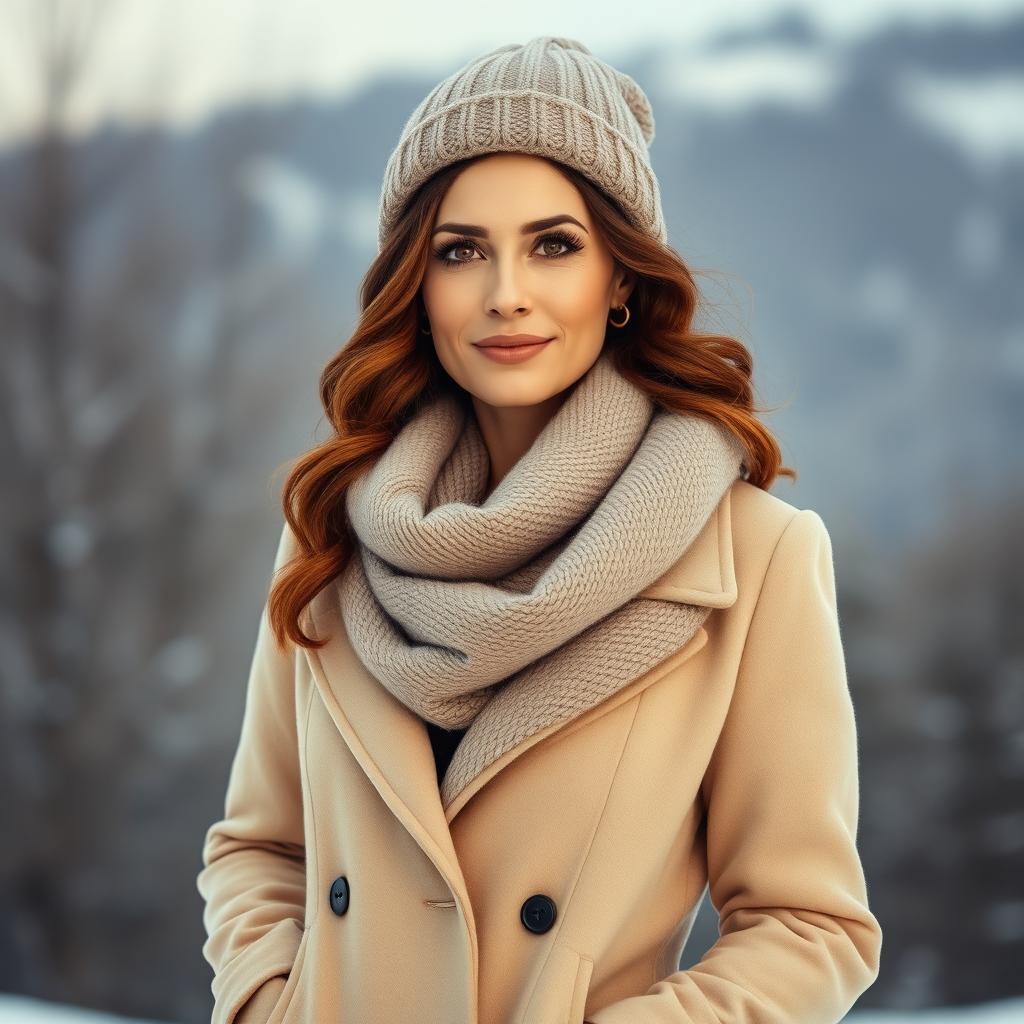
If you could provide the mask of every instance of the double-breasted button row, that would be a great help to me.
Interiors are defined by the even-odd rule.
[[[343,875],[335,879],[331,884],[329,892],[329,900],[332,911],[336,914],[340,916],[345,914],[349,906],[350,896],[349,884],[347,878]]]
[[[539,893],[530,896],[523,902],[520,912],[520,919],[525,928],[533,933],[540,934],[547,932],[553,925],[557,916],[557,908],[555,902],[547,895]],[[350,889],[347,877],[343,875],[336,878],[331,884],[329,892],[329,901],[332,911],[340,917],[347,912],[350,901]]]
[[[521,922],[529,931],[539,934],[547,932],[554,924],[557,914],[557,908],[555,902],[547,895],[541,893],[532,895],[525,900],[521,906],[520,915]]]

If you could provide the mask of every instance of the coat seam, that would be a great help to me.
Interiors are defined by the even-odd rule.
[[[313,845],[312,870],[314,880],[319,881],[321,873],[319,859],[318,835],[314,797],[314,789],[311,779],[309,765],[309,742],[308,738],[311,724],[311,710],[316,689],[313,679],[310,679],[310,693],[307,700],[305,727],[303,733],[303,760],[306,771],[306,777],[309,782],[309,795],[311,826]],[[319,902],[314,891],[313,915],[308,925],[310,928],[318,918],[320,913]],[[310,880],[307,876],[307,889],[310,885]]]
[[[567,899],[567,907],[571,901],[588,862],[597,835],[601,832],[601,828],[621,766],[627,748],[635,726],[641,704],[645,695],[649,692],[649,688],[643,691],[636,703],[631,720],[620,750],[614,771],[608,785],[602,808],[591,834],[586,851]]]
[[[569,907],[590,856],[595,839],[600,830],[607,808],[638,713],[640,700],[638,700],[628,729],[618,756],[615,768],[608,786],[602,808],[587,844],[587,849],[565,901],[565,912],[559,915],[558,924],[543,962],[538,972],[526,1006],[531,1007],[539,982],[550,960],[553,950],[559,942],[559,937],[565,925]],[[575,947],[571,947],[578,956],[583,956]]]

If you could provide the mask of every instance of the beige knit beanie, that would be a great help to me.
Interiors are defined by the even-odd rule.
[[[379,204],[379,244],[381,248],[415,190],[441,167],[468,157],[491,152],[521,152],[546,157],[575,168],[608,193],[637,227],[664,243],[667,239],[658,185],[647,151],[654,138],[654,119],[650,103],[636,81],[597,58],[580,41],[561,37],[539,36],[523,44],[508,44],[473,60],[434,87],[410,115],[385,169]]]

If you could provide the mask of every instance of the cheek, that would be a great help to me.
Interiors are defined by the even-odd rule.
[[[448,272],[441,271],[428,274],[424,279],[422,289],[423,300],[432,320],[439,324],[456,323],[465,316],[465,311],[473,306],[474,298],[474,290],[471,283],[459,281],[459,271]]]
[[[561,321],[581,323],[604,316],[606,304],[607,281],[592,272],[573,275],[565,275],[550,292],[548,302],[552,311]]]
[[[424,304],[429,312],[436,312],[444,303],[440,297],[443,290],[442,283],[434,272],[429,271],[422,280],[421,293]]]

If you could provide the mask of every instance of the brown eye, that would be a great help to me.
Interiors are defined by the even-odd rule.
[[[449,265],[466,264],[473,261],[471,257],[466,259],[458,258],[448,258],[454,253],[465,251],[472,253],[477,250],[476,244],[467,239],[457,239],[442,244],[433,250],[433,255],[440,263]]]
[[[553,239],[547,239],[542,241],[542,248],[548,246],[561,246],[565,249],[565,243],[559,240]],[[555,256],[560,255],[560,253],[547,250],[544,255],[551,256]]]
[[[566,230],[556,230],[541,237],[538,242],[538,247],[541,251],[541,255],[546,259],[556,260],[579,251],[583,248],[583,243],[580,237]],[[561,246],[563,251],[545,252],[544,247],[550,245]]]
[[[542,259],[554,261],[580,251],[583,247],[582,239],[571,232],[564,230],[557,230],[547,233],[539,238],[533,251],[539,253]],[[433,250],[434,258],[440,263],[450,267],[467,264],[473,262],[472,253],[479,251],[476,243],[467,238],[460,238],[443,243]],[[561,246],[561,251],[546,251],[545,246]],[[451,257],[461,252],[469,252],[468,258]]]

